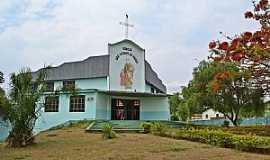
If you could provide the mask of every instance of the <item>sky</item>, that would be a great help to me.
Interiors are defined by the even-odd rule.
[[[243,15],[245,11],[252,9],[252,5],[251,0],[158,0],[55,0],[0,0],[0,70],[5,74],[6,82],[3,87],[8,88],[8,78],[12,72],[17,72],[23,67],[29,67],[34,71],[46,65],[56,66],[65,62],[82,60],[90,56],[107,54],[107,45],[124,39],[124,30],[123,26],[119,25],[119,21],[124,21],[125,15],[128,12],[130,23],[134,25],[134,28],[130,28],[129,38],[146,50],[146,59],[152,66],[167,87],[169,92],[172,93],[180,90],[180,86],[187,85],[192,78],[192,72],[201,60],[206,59],[209,54],[208,45],[209,41],[225,38],[218,32],[222,32],[230,36],[246,31],[258,28],[257,24],[249,20],[246,20]]]

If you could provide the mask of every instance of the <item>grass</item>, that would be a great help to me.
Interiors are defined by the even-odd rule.
[[[75,160],[79,159],[107,160],[146,160],[150,159],[161,160],[161,159],[168,160],[175,160],[181,158],[181,160],[195,160],[199,159],[212,160],[252,160],[256,159],[265,160],[270,159],[270,156],[247,153],[229,149],[219,148],[204,144],[180,140],[176,140],[168,138],[155,136],[150,134],[136,134],[132,133],[119,134],[118,138],[107,140],[102,139],[102,134],[97,134],[87,133],[79,126],[74,126],[70,127],[66,127],[61,129],[43,132],[36,137],[36,144],[25,148],[14,149],[6,148],[0,144],[0,159],[3,160],[53,160],[57,159],[66,160],[70,159]]]

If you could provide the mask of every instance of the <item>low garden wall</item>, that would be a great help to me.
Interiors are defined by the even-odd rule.
[[[0,118],[0,142],[5,140],[6,139],[8,135],[10,130],[10,126],[9,123],[5,122],[1,116]]]
[[[241,120],[240,126],[244,126],[259,125],[270,125],[270,115],[269,117],[265,117],[249,118],[245,118]],[[197,120],[191,121],[192,124],[197,125],[208,125],[212,126],[216,125],[219,126],[223,125],[225,120],[228,121],[230,120],[222,119],[214,119],[212,120]],[[230,124],[232,125],[231,122]]]

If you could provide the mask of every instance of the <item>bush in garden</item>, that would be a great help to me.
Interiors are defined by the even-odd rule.
[[[150,133],[151,131],[151,129],[152,123],[148,122],[144,122],[140,124],[140,128],[142,128],[143,129],[143,133]]]
[[[270,153],[270,138],[266,137],[262,137],[251,135],[237,135],[227,132],[220,130],[197,129],[196,129],[183,129],[176,131],[176,134],[166,132],[166,136],[173,137],[170,135],[174,135],[173,138],[190,140],[193,141],[204,143],[208,143],[209,144],[227,148],[234,148],[239,150],[255,152],[264,153]]]
[[[270,126],[244,126],[246,127],[240,126],[242,127],[233,127],[226,129],[225,130],[231,133],[236,134],[246,135],[247,134],[251,134],[259,136],[270,136]]]
[[[113,128],[111,124],[109,123],[105,123],[102,127],[102,131],[103,135],[102,135],[104,139],[111,139],[116,137],[116,134],[113,130]]]
[[[153,134],[162,136],[165,135],[165,134],[167,127],[163,124],[160,122],[153,122],[151,126],[151,133],[153,133]]]

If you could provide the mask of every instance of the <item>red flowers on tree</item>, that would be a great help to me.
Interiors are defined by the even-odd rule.
[[[229,46],[228,42],[222,42],[221,44],[220,42],[218,49],[223,50],[227,50]]]
[[[238,53],[234,53],[236,54],[232,55],[232,60],[234,61],[238,61],[239,62],[244,58],[244,54],[240,52]]]
[[[253,16],[254,16],[252,12],[248,11],[245,13],[245,18],[253,18]]]
[[[250,32],[245,32],[243,35],[243,40],[248,41],[252,38],[252,33]]]
[[[210,42],[209,44],[209,48],[212,49],[216,47],[216,42]]]
[[[270,94],[270,32],[270,6],[268,0],[261,0],[257,2],[254,2],[254,10],[245,12],[244,16],[249,19],[253,19],[257,21],[261,24],[261,29],[255,32],[250,32],[248,31],[231,38],[229,36],[228,41],[218,42],[209,42],[209,48],[212,53],[210,57],[213,61],[220,63],[228,62],[229,61],[238,63],[241,70],[246,71],[251,73],[252,81],[252,86],[262,87],[265,91],[265,93]],[[254,74],[259,73],[261,74]]]
[[[259,5],[259,7],[263,10],[267,9],[268,7],[268,0],[261,0],[258,5]]]
[[[239,38],[235,38],[234,40],[233,38],[231,45],[229,49],[231,50],[235,50],[237,48],[240,41],[240,39]]]

